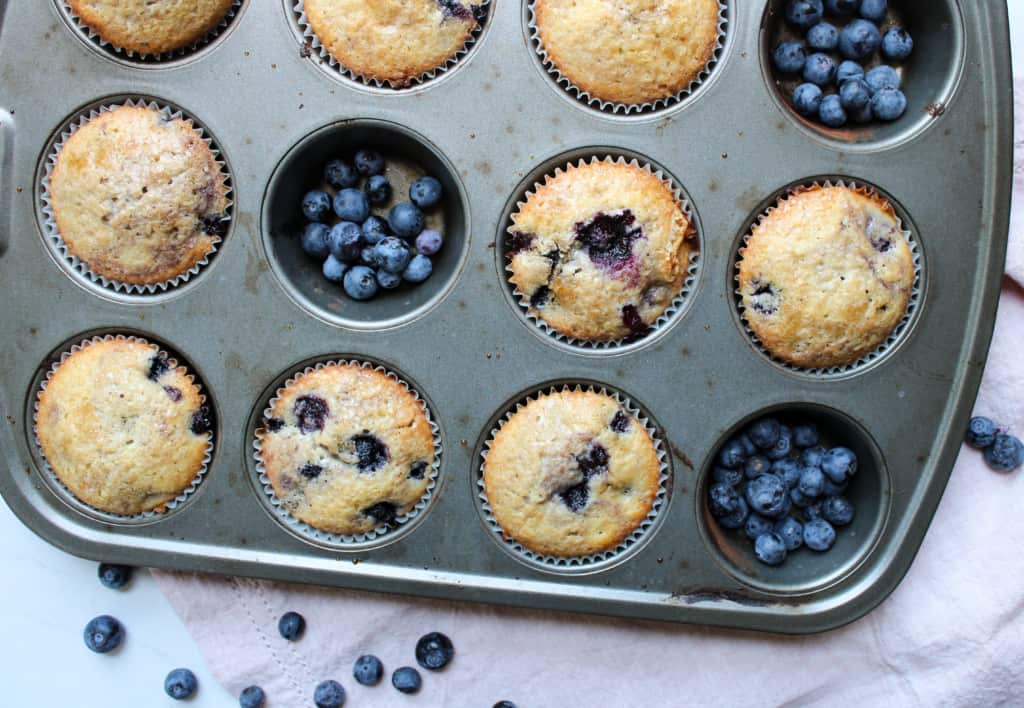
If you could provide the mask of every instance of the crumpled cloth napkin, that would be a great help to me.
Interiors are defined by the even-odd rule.
[[[310,706],[314,685],[331,676],[345,684],[351,706],[451,705],[488,707],[503,697],[523,708],[554,706],[785,705],[988,706],[1024,703],[1024,513],[1024,470],[1008,475],[987,470],[978,452],[963,448],[928,535],[905,580],[881,606],[861,620],[831,633],[801,638],[424,600],[231,578],[155,571],[160,586],[198,643],[213,673],[235,695],[254,682],[266,689],[269,706]],[[1015,209],[1010,249],[995,335],[976,409],[1024,434],[1024,227],[1024,80],[1016,83]],[[434,629],[447,633],[456,645],[456,660],[440,675],[424,671],[424,691],[412,698],[385,686],[364,688],[351,679],[351,663],[364,652],[378,655],[389,670],[414,663],[413,648],[419,636]],[[301,642],[286,643],[275,633],[278,616],[293,608],[307,617],[307,632]]]

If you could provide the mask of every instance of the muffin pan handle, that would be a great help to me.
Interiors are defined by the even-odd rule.
[[[16,189],[12,183],[14,176],[14,136],[15,124],[12,112],[6,108],[0,107],[0,212],[6,220],[0,233],[0,258],[7,252],[12,231],[14,215],[12,208]]]

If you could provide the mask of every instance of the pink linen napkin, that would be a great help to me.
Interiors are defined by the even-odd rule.
[[[854,624],[824,635],[798,638],[406,598],[240,579],[154,571],[162,590],[195,637],[212,671],[235,696],[246,686],[258,682],[268,692],[268,707],[310,706],[313,687],[324,678],[335,677],[349,690],[349,705],[398,706],[416,705],[490,706],[499,699],[511,699],[521,708],[552,706],[782,705],[939,706],[1021,705],[1024,695],[1024,541],[1024,471],[1006,475],[988,471],[978,453],[964,447],[930,529],[906,579],[878,609]],[[1015,203],[1007,267],[996,330],[976,408],[1024,434],[1024,367],[1020,364],[1024,340],[1024,84],[1018,80],[1016,98]],[[424,690],[416,697],[401,695],[389,686],[365,688],[351,680],[351,663],[364,652],[378,655],[388,670],[415,663],[411,651],[419,635],[435,630],[446,632],[456,644],[456,660],[441,674],[424,673]],[[278,616],[295,609],[308,619],[307,633],[301,642],[287,643],[275,633]]]

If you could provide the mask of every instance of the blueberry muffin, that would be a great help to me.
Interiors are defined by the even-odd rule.
[[[276,398],[263,425],[257,432],[261,448],[260,457],[275,495],[292,516],[316,528],[335,534],[356,535],[383,526],[395,527],[397,517],[411,512],[426,491],[435,457],[433,430],[422,403],[403,385],[385,373],[356,364],[337,363],[298,376]]]
[[[774,357],[798,367],[819,368],[851,364],[881,345],[897,326],[907,310],[915,277],[913,255],[891,205],[870,191],[839,186],[815,187],[799,189],[783,200],[754,227],[739,255],[739,284],[744,320],[757,338]]]
[[[552,65],[566,78],[593,98],[620,104],[643,104],[670,97],[687,88],[705,68],[713,57],[717,43],[719,6],[717,0],[535,0],[533,4],[536,27],[542,47]]]
[[[133,515],[148,511],[161,511],[190,485],[203,468],[211,437],[211,415],[198,385],[184,368],[177,366],[154,345],[143,341],[116,338],[89,341],[58,365],[38,399],[36,433],[45,460],[62,483],[79,500],[96,509],[120,515]]]
[[[568,166],[530,193],[513,216],[507,242],[509,278],[529,313],[564,335],[582,340],[615,340],[643,335],[679,294],[685,280],[691,254],[697,249],[690,222],[669,185],[641,166],[607,160]]]
[[[469,41],[478,24],[472,6],[463,5],[457,0],[375,0],[369,3],[362,0],[305,0],[304,7],[310,27],[331,56],[345,69],[365,79],[374,79],[398,87],[406,86],[425,73],[443,66]]]
[[[196,129],[182,119],[169,120],[158,110],[147,107],[123,106],[97,116],[74,132],[61,148],[49,180],[50,203],[58,231],[70,254],[74,255],[93,272],[112,281],[137,285],[155,285],[183,275],[214,251],[226,226],[228,201],[225,176],[209,146]]]
[[[67,0],[71,9],[88,27],[113,46],[142,54],[160,54],[183,48],[202,40],[219,25],[234,3],[234,0]]]
[[[484,489],[494,517],[505,536],[538,553],[559,557],[584,556],[614,549],[640,526],[651,510],[659,489],[660,465],[656,447],[648,431],[639,420],[609,395],[576,389],[544,394],[517,410],[493,437],[483,468]]]

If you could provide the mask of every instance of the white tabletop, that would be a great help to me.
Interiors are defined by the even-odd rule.
[[[166,673],[176,667],[189,667],[199,678],[200,691],[186,704],[193,708],[225,708],[238,705],[237,700],[214,680],[192,639],[147,572],[139,569],[129,589],[117,592],[102,587],[96,578],[97,565],[68,555],[46,544],[21,525],[0,499],[0,538],[4,539],[4,569],[0,576],[0,607],[4,608],[4,639],[0,648],[0,663],[4,668],[0,702],[9,706],[42,706],[73,705],[79,708],[110,708],[114,706],[164,706],[182,705],[165,696],[161,687]],[[126,625],[126,641],[113,655],[98,655],[86,650],[81,637],[85,622],[99,614],[113,614]],[[1013,60],[1015,75],[1024,75],[1024,0],[1008,0],[1011,27],[1014,31]]]

